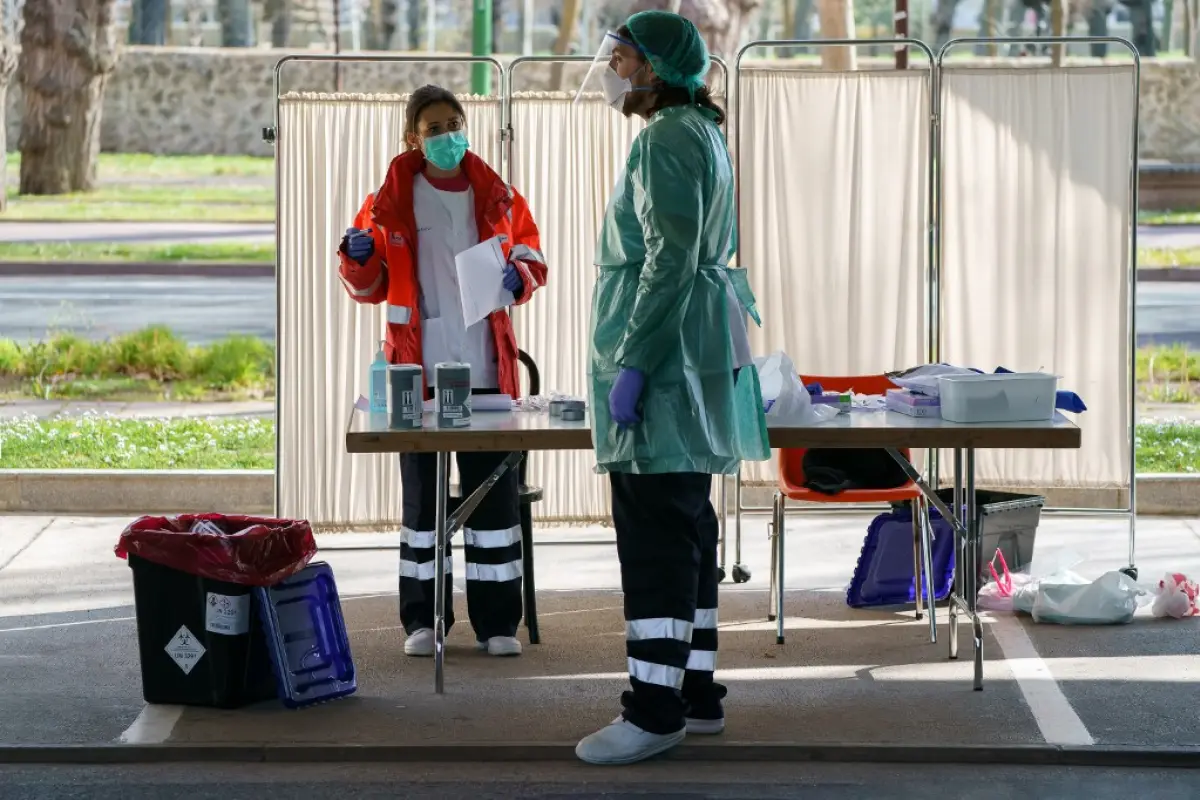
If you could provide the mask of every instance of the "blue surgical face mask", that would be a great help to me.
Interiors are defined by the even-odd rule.
[[[424,152],[426,159],[438,169],[450,171],[458,167],[469,149],[469,142],[465,131],[460,130],[434,136],[424,140]]]

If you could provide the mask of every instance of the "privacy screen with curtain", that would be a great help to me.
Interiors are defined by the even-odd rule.
[[[991,371],[1000,365],[1016,371],[1046,371],[1060,376],[1060,387],[1078,392],[1090,409],[1077,419],[1084,432],[1081,450],[980,452],[977,463],[980,482],[1013,487],[1124,488],[1130,484],[1130,328],[1127,315],[1131,280],[1130,226],[1132,218],[1133,119],[1137,109],[1136,74],[1133,65],[1080,68],[943,68],[941,82],[942,126],[942,170],[941,353],[944,361]]]
[[[513,310],[519,345],[534,357],[541,373],[543,394],[558,393],[586,397],[591,301],[595,279],[594,256],[597,236],[609,198],[636,135],[644,127],[640,118],[626,119],[597,97],[573,103],[573,93],[531,92],[512,95],[512,184],[525,195],[540,229],[549,271],[547,284],[528,305]],[[557,452],[532,454],[530,481],[548,489],[537,511],[539,516],[567,520],[604,520],[610,513],[608,481],[595,474],[593,452]]]
[[[927,327],[930,81],[928,70],[840,72],[743,69],[739,75],[739,120],[740,264],[748,269],[763,320],[762,329],[750,328],[754,353],[787,352],[802,375],[872,375],[927,362]],[[742,475],[749,481],[769,479],[770,464],[745,464]]]
[[[287,93],[280,98],[276,153],[278,176],[278,345],[279,441],[277,514],[331,527],[396,522],[400,505],[399,469],[396,456],[348,455],[345,449],[345,427],[356,397],[364,393],[368,366],[384,334],[383,308],[356,304],[349,298],[338,278],[336,250],[367,194],[379,188],[391,159],[403,149],[404,108],[408,96],[386,95]],[[497,98],[463,98],[473,150],[494,165],[500,164],[501,101]]]

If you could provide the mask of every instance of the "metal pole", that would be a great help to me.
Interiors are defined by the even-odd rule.
[[[334,53],[335,57],[340,55],[341,33],[341,5],[340,0],[333,0],[333,9],[334,19],[333,23],[334,33]],[[340,67],[340,61],[334,61],[334,88],[336,92],[342,92],[342,79]]]
[[[436,458],[435,544],[434,607],[433,615],[434,621],[435,693],[444,694],[445,618],[445,603],[449,594],[446,584],[446,560],[449,548],[447,529],[447,521],[450,465],[448,453],[438,452]]]
[[[478,57],[491,55],[493,48],[493,0],[474,0],[473,9],[473,24],[472,55]],[[481,96],[491,95],[491,72],[486,64],[476,63],[472,69],[472,93]]]

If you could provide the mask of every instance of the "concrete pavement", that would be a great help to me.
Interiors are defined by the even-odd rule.
[[[0,663],[6,689],[0,696],[0,744],[101,743],[252,746],[293,743],[402,748],[406,753],[458,744],[540,743],[569,759],[570,743],[613,717],[625,681],[619,576],[610,530],[574,528],[538,529],[538,578],[542,642],[515,660],[493,660],[474,651],[460,584],[455,591],[460,623],[450,632],[445,696],[432,694],[432,663],[403,657],[395,603],[396,551],[398,533],[319,535],[320,554],[336,571],[358,673],[360,691],[352,698],[292,713],[271,702],[239,711],[142,705],[130,571],[111,552],[126,519],[0,517]],[[1128,626],[1069,629],[999,616],[985,624],[985,691],[971,692],[970,634],[960,631],[960,661],[947,661],[946,609],[939,608],[939,644],[929,645],[927,625],[903,611],[848,609],[841,598],[866,530],[868,517],[807,514],[795,516],[788,533],[788,642],[779,647],[765,615],[768,555],[763,517],[747,519],[743,558],[754,574],[749,584],[722,586],[720,679],[730,686],[728,733],[717,740],[689,745],[693,757],[727,759],[718,751],[733,744],[928,745],[1200,746],[1200,717],[1184,711],[1200,677],[1200,619],[1160,621],[1141,615]],[[1045,563],[1082,561],[1076,569],[1090,576],[1124,564],[1128,526],[1116,520],[1047,516],[1039,530],[1036,559]],[[1200,520],[1139,519],[1139,566],[1147,583],[1172,570],[1200,577]]]
[[[0,779],[10,800],[43,800],[84,797],[90,800],[158,800],[164,797],[185,797],[189,800],[311,800],[319,797],[432,800],[508,800],[514,798],[550,800],[629,800],[652,798],[682,800],[924,800],[931,796],[930,786],[944,786],[947,794],[960,800],[1129,800],[1133,798],[1191,798],[1200,793],[1200,773],[1183,770],[958,766],[948,765],[790,764],[751,763],[738,765],[667,761],[620,769],[543,762],[520,764],[369,764],[289,765],[188,764],[87,767],[0,767]]]
[[[89,413],[125,418],[205,417],[229,418],[274,416],[275,404],[273,400],[214,402],[143,402],[36,400],[18,400],[14,401],[0,401],[0,419],[32,415],[40,419],[76,416]],[[1200,418],[1200,407],[1196,407],[1197,415]]]

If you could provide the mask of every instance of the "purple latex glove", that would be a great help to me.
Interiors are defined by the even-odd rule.
[[[365,263],[373,253],[374,245],[370,230],[361,230],[354,228],[349,228],[346,232],[345,241],[345,251],[347,255],[361,265]]]
[[[507,290],[518,296],[524,291],[524,281],[520,272],[512,262],[508,262],[505,266],[503,273],[503,287]]]
[[[631,368],[622,368],[615,381],[609,396],[609,407],[611,418],[621,427],[637,424],[641,422],[641,417],[638,411],[638,405],[644,389],[645,377],[641,371]]]

